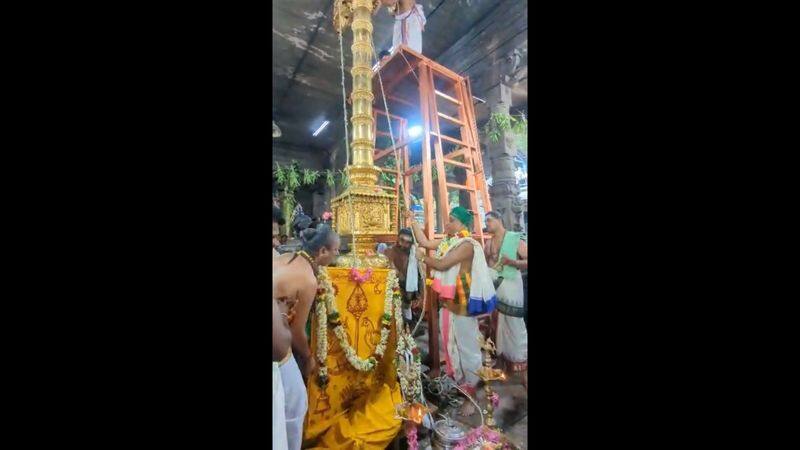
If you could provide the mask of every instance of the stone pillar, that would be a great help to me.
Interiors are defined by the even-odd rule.
[[[513,132],[507,129],[501,136],[498,142],[494,143],[487,139],[487,155],[490,162],[492,181],[492,186],[490,190],[491,201],[493,209],[502,215],[506,230],[513,230],[515,225],[519,223],[519,214],[521,210],[518,184],[514,174],[515,168],[514,160],[516,155],[516,149]],[[490,90],[487,96],[487,102],[492,113],[500,113],[509,114],[511,105],[511,89],[502,83]]]
[[[329,186],[325,177],[325,170],[329,169],[335,173],[337,172],[336,160],[339,149],[339,145],[335,145],[328,153],[328,157],[326,162],[323,166],[322,182],[323,190],[322,189],[324,211],[332,211],[331,206],[331,200],[336,196],[335,187]]]
[[[313,217],[321,217],[326,210],[326,206],[325,197],[324,191],[314,191],[312,194],[312,201]]]

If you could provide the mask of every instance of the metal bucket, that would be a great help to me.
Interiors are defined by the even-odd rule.
[[[436,450],[449,450],[454,449],[456,445],[462,442],[466,437],[465,431],[460,427],[451,421],[444,419],[436,422],[434,427],[432,441],[432,448]]]

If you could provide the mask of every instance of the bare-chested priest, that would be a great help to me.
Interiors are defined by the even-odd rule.
[[[472,213],[462,207],[456,207],[451,210],[448,223],[444,227],[447,238],[429,240],[418,223],[412,221],[412,228],[420,247],[437,251],[434,257],[426,256],[424,249],[418,249],[416,255],[431,271],[433,278],[431,287],[444,307],[440,311],[440,327],[443,340],[447,374],[453,377],[458,384],[474,398],[479,379],[476,373],[481,366],[481,353],[478,340],[479,328],[475,316],[493,311],[496,301],[495,293],[481,245],[472,238],[469,231],[473,220]],[[461,411],[461,415],[473,415],[475,410],[471,402],[464,401]],[[412,212],[406,211],[406,218],[412,218]]]
[[[311,219],[300,213],[293,222],[293,227],[300,237],[301,250],[281,255],[273,259],[273,295],[278,301],[290,306],[287,316],[292,336],[291,351],[281,363],[281,373],[285,394],[285,403],[286,431],[289,450],[300,450],[303,438],[303,425],[308,404],[305,382],[313,369],[314,363],[305,326],[318,288],[317,273],[319,267],[331,264],[339,253],[340,238],[328,225],[320,225],[315,229],[307,228],[311,223]]]
[[[412,231],[407,228],[403,228],[399,231],[397,243],[384,251],[384,255],[389,259],[393,267],[397,272],[399,284],[402,294],[402,310],[404,323],[411,326],[412,320],[412,307],[419,302],[415,300],[421,296],[418,265],[412,250],[415,246],[413,242],[413,238]],[[408,263],[411,258],[411,264]]]

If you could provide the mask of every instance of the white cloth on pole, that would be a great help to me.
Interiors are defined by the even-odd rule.
[[[308,401],[306,389],[299,367],[293,355],[290,353],[287,361],[280,366],[281,377],[283,382],[285,399],[285,417],[287,442],[289,450],[300,450],[303,437],[303,426],[308,405]]]
[[[418,264],[416,258],[416,244],[412,244],[409,255],[409,259],[407,267],[406,280],[406,284],[405,288],[406,292],[417,292],[419,288],[418,287],[418,277],[419,279],[418,270]]]
[[[393,32],[393,48],[396,50],[401,44],[405,45],[418,53],[422,53],[422,34],[426,21],[422,5],[417,4],[405,13],[395,15],[395,22]]]
[[[272,448],[279,450],[287,450],[288,448],[286,429],[285,410],[285,399],[283,383],[281,377],[280,367],[278,362],[273,362],[272,375],[272,408],[273,412],[272,417]]]

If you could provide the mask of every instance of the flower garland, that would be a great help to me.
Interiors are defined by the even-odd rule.
[[[463,441],[455,446],[453,450],[464,450],[473,448],[477,448],[481,449],[486,448],[510,448],[508,445],[503,443],[499,433],[486,427],[478,428],[472,430]]]
[[[355,282],[359,284],[365,283],[371,279],[373,273],[372,268],[367,268],[365,272],[362,275],[355,266],[350,271],[350,280]]]
[[[447,252],[450,247],[457,243],[462,239],[469,237],[470,233],[465,229],[455,234],[455,235],[444,238],[437,248],[435,256],[438,259],[442,258]]]
[[[421,402],[422,398],[421,367],[421,356],[412,335],[404,330],[402,321],[396,320],[397,337],[396,360],[397,370],[401,389],[408,403]],[[400,301],[395,304],[395,313],[396,317],[402,317]]]
[[[369,372],[377,366],[378,359],[384,355],[390,333],[390,327],[392,319],[393,303],[399,305],[400,294],[397,279],[394,272],[390,272],[387,281],[387,285],[392,288],[386,290],[380,340],[372,355],[365,359],[360,359],[349,343],[347,334],[341,322],[339,313],[337,309],[332,286],[326,270],[321,268],[319,276],[320,287],[318,291],[316,313],[317,317],[318,339],[316,355],[320,366],[318,382],[321,387],[327,386],[328,376],[326,364],[328,347],[327,340],[327,334],[328,326],[331,326],[348,361],[355,369],[364,372]],[[364,275],[356,273],[359,279],[370,279],[373,271],[368,268]]]
[[[316,354],[319,367],[318,378],[317,382],[320,387],[324,389],[327,385],[329,380],[326,364],[328,347],[327,332],[327,321],[326,304],[330,301],[334,299],[326,269],[321,268],[318,275],[318,279],[321,286],[317,291],[316,305],[317,329],[317,343]]]
[[[406,433],[408,445],[409,450],[418,450],[417,427],[413,422],[407,422],[406,429]]]
[[[337,310],[334,291],[326,269],[320,267],[319,278],[320,287],[317,292],[316,312],[317,322],[317,341],[316,356],[319,363],[318,385],[323,389],[328,385],[329,379],[326,363],[328,346],[327,335],[328,327],[332,327],[349,362],[357,370],[367,372],[375,368],[377,364],[377,359],[383,356],[386,350],[392,321],[394,317],[397,334],[396,367],[401,391],[407,404],[411,405],[424,402],[421,375],[421,355],[411,334],[403,329],[403,321],[397,319],[402,317],[401,306],[401,292],[395,270],[389,272],[384,300],[384,313],[381,320],[381,338],[372,355],[365,359],[360,359],[349,344]],[[410,420],[407,424],[407,435],[410,449],[418,450],[417,425]],[[371,279],[372,269],[368,268],[363,274],[353,268],[350,273],[350,279],[360,284]]]
[[[395,311],[397,335],[396,360],[396,365],[401,392],[407,405],[411,406],[424,402],[421,375],[421,357],[420,352],[412,335],[403,328],[403,322],[399,320],[401,316],[401,303],[398,298],[395,304]],[[406,423],[406,434],[408,441],[409,450],[418,450],[417,432],[419,424],[411,420]]]

